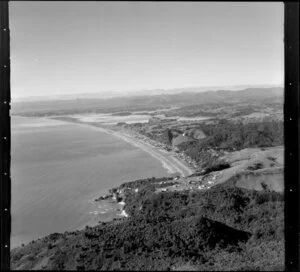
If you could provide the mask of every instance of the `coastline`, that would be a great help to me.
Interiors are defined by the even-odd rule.
[[[168,171],[169,174],[174,174],[178,173],[184,177],[188,176],[194,173],[194,170],[174,156],[171,152],[163,151],[160,150],[156,147],[137,138],[130,134],[118,131],[102,126],[98,122],[97,124],[93,123],[89,123],[83,122],[73,118],[66,117],[60,116],[62,117],[50,117],[46,119],[57,120],[68,123],[73,123],[78,125],[96,129],[100,131],[116,137],[146,152],[160,162],[164,168]]]

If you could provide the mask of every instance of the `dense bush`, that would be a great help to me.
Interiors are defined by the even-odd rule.
[[[225,120],[221,120],[218,124],[202,125],[201,128],[207,137],[199,140],[193,143],[184,143],[178,146],[183,151],[189,156],[199,162],[205,153],[203,151],[212,148],[234,150],[238,150],[251,147],[266,147],[282,145],[283,143],[283,121],[267,121],[256,123],[250,123],[246,124],[233,122]]]
[[[156,180],[139,181],[139,192],[130,194],[128,189],[126,197],[126,210],[132,215],[126,219],[118,220],[92,227],[88,227],[81,231],[49,236],[36,243],[23,247],[12,253],[13,264],[18,263],[26,250],[30,251],[29,257],[37,255],[42,252],[50,257],[46,269],[115,270],[165,270],[185,268],[204,270],[244,270],[250,268],[263,269],[283,266],[283,199],[282,194],[273,192],[259,192],[235,187],[230,184],[217,185],[206,191],[188,191],[155,193],[153,189]],[[38,258],[31,258],[28,262],[28,267],[33,267]],[[56,247],[47,247],[51,242]],[[131,183],[131,188],[136,184]]]

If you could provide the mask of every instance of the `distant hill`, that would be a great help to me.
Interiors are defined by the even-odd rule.
[[[12,114],[30,115],[41,114],[51,115],[56,114],[68,114],[94,112],[115,112],[141,110],[150,110],[171,107],[180,107],[198,104],[217,103],[242,103],[251,101],[282,102],[283,104],[283,88],[279,87],[273,87],[271,88],[249,88],[238,91],[223,90],[200,92],[184,92],[185,88],[182,92],[174,94],[168,94],[150,95],[126,97],[118,97],[102,99],[93,99],[85,98],[65,100],[37,101],[33,102],[18,102],[12,103]]]
[[[25,102],[44,101],[63,100],[86,99],[98,99],[120,97],[140,96],[149,95],[174,94],[185,92],[202,92],[207,91],[226,90],[230,90],[234,91],[241,90],[249,88],[267,88],[282,87],[282,85],[267,84],[253,85],[238,85],[216,86],[194,87],[187,87],[168,89],[160,89],[138,90],[132,90],[106,91],[102,91],[98,93],[94,92],[90,93],[83,93],[65,94],[45,96],[35,96],[17,97],[13,97],[13,102]]]

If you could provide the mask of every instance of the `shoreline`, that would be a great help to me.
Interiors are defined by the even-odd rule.
[[[64,117],[64,116],[60,117],[49,117],[46,119],[57,120],[67,123],[71,123],[96,129],[100,131],[116,137],[142,150],[150,155],[160,162],[165,169],[167,170],[169,174],[174,174],[178,173],[184,177],[188,176],[194,173],[194,170],[187,165],[176,157],[171,153],[164,150],[163,152],[156,147],[137,138],[130,134],[118,131],[102,126],[98,122],[97,124],[93,123],[89,123],[80,121],[73,118],[68,119],[68,116]]]

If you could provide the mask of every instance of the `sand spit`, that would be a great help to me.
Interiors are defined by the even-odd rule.
[[[68,123],[73,123],[78,125],[87,127],[92,128],[97,130],[114,136],[146,152],[156,159],[160,161],[163,167],[171,174],[179,173],[182,176],[187,176],[192,174],[194,171],[182,162],[177,159],[171,152],[164,152],[146,142],[140,140],[131,135],[123,133],[124,132],[115,131],[105,127],[100,127],[97,123],[97,125],[90,123],[84,123],[80,121],[76,121],[76,119],[70,120],[63,120],[60,116],[59,120]],[[57,120],[54,116],[54,118],[48,118]]]

